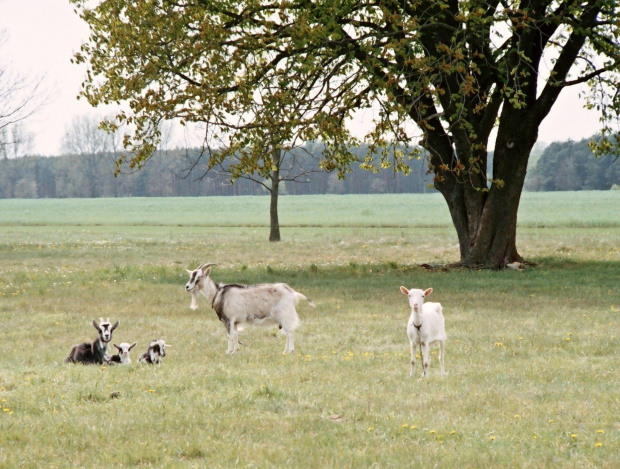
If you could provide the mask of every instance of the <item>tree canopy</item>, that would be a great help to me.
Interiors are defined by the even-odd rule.
[[[87,0],[72,0],[91,29],[90,39],[76,56],[76,62],[90,64],[82,94],[92,104],[125,103],[116,120],[134,130],[124,138],[129,166],[140,166],[156,148],[159,122],[169,119],[204,125],[205,138],[214,149],[213,165],[232,154],[239,154],[240,172],[268,172],[271,166],[269,147],[274,143],[283,148],[297,140],[319,140],[325,143],[322,168],[345,173],[355,158],[347,144],[356,140],[346,125],[357,110],[375,108],[374,122],[366,135],[371,151],[402,145],[410,149],[413,137],[428,151],[436,188],[444,195],[459,235],[462,264],[500,267],[505,261],[521,260],[515,244],[517,210],[530,151],[538,136],[538,128],[564,88],[589,82],[592,91],[586,104],[599,107],[607,133],[620,108],[619,77],[620,57],[618,4],[613,0],[496,0],[397,1],[355,0],[289,1],[237,0],[103,0],[91,9]],[[378,165],[407,171],[407,154],[386,151]],[[486,156],[491,131],[497,126],[493,166],[487,173]]]

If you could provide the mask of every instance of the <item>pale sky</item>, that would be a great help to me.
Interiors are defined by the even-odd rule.
[[[10,65],[11,69],[27,77],[43,77],[49,96],[46,106],[26,122],[27,130],[35,134],[33,153],[45,155],[55,155],[61,152],[61,141],[67,127],[75,116],[105,114],[106,109],[93,109],[83,100],[78,101],[76,97],[85,76],[85,67],[78,67],[69,61],[88,36],[88,28],[74,12],[69,0],[0,0],[0,31],[4,31],[5,40],[0,46],[0,63]],[[575,89],[566,89],[540,128],[539,140],[547,143],[571,139],[576,140],[593,135],[599,129],[598,114],[594,111],[585,111]],[[362,127],[373,119],[370,111],[358,114],[357,126]]]

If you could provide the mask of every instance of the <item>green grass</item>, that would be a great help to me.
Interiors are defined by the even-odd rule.
[[[84,199],[9,199],[0,201],[1,215],[0,226],[136,226],[259,227],[268,225],[269,197],[244,196],[238,197],[166,198]],[[440,193],[430,194],[347,195],[287,196],[280,197],[280,222],[282,226],[301,227],[452,227],[448,209]],[[518,223],[522,227],[620,227],[620,191],[581,191],[583,192],[523,193]]]
[[[0,201],[0,451],[1,467],[423,467],[617,467],[620,460],[619,390],[620,230],[616,211],[620,197],[604,193],[526,194],[523,203],[518,240],[521,252],[543,266],[521,272],[427,272],[417,267],[418,262],[450,262],[458,257],[457,239],[448,224],[406,226],[400,207],[433,211],[434,197],[395,196],[359,198],[285,197],[296,208],[279,244],[265,243],[264,198],[8,201]],[[212,274],[217,281],[246,283],[284,281],[313,299],[318,308],[298,305],[302,325],[297,333],[295,354],[283,357],[284,337],[273,329],[249,328],[240,334],[245,346],[237,356],[226,356],[226,332],[204,299],[198,311],[190,311],[184,268],[208,261],[219,263]],[[436,351],[432,356],[430,379],[410,378],[406,324],[410,312],[398,286],[435,288],[431,300],[443,302],[448,336],[445,379],[439,376]],[[164,337],[172,346],[163,366],[89,367],[62,364],[72,344],[95,337],[90,321],[101,316],[122,322],[114,336],[115,341],[138,341],[133,362],[153,337]],[[373,206],[374,216],[360,215]],[[200,210],[217,206],[218,213]]]

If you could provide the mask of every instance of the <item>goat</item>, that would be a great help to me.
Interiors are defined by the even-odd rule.
[[[65,363],[100,364],[107,364],[109,361],[109,356],[107,355],[108,345],[112,338],[112,334],[119,324],[118,320],[111,326],[109,319],[105,322],[101,317],[99,325],[94,319],[92,322],[93,327],[98,331],[99,335],[97,339],[92,344],[85,342],[74,346],[71,350],[69,356],[65,359]]]
[[[132,348],[136,346],[136,341],[132,344],[126,343],[122,343],[119,345],[113,344],[118,350],[118,354],[110,356],[109,363],[112,364],[118,363],[119,364],[130,364],[131,360],[129,356],[129,353]]]
[[[172,346],[165,343],[164,339],[154,339],[148,346],[147,352],[141,354],[138,360],[139,363],[152,364],[159,364],[162,362],[162,358],[166,356],[165,348]]]
[[[407,334],[410,342],[411,354],[411,369],[410,376],[413,376],[415,364],[416,364],[415,349],[416,344],[420,344],[420,350],[423,362],[423,377],[427,377],[430,364],[430,345],[439,344],[439,358],[441,370],[441,376],[445,375],[444,364],[444,357],[446,337],[444,316],[442,307],[440,303],[429,302],[425,303],[423,299],[432,293],[433,289],[429,287],[427,290],[413,289],[409,290],[403,286],[399,288],[403,294],[408,295],[409,302],[412,311],[407,326]]]
[[[197,309],[197,301],[199,292],[205,296],[228,332],[228,345],[227,354],[233,354],[239,351],[238,331],[237,326],[246,322],[257,325],[279,325],[286,335],[286,342],[284,353],[291,353],[294,349],[294,331],[301,324],[295,308],[300,299],[307,301],[310,306],[315,307],[312,301],[286,284],[282,283],[252,285],[248,286],[235,284],[217,284],[210,278],[211,266],[217,264],[207,263],[192,271],[186,270],[191,275],[185,289],[192,294],[191,309]]]

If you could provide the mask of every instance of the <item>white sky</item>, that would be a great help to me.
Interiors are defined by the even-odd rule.
[[[0,31],[4,31],[5,40],[0,46],[0,61],[10,64],[12,70],[27,78],[44,77],[44,85],[50,92],[46,106],[26,122],[27,130],[35,134],[33,153],[45,155],[59,154],[61,150],[61,141],[67,127],[75,116],[105,114],[105,109],[93,109],[83,100],[78,101],[76,97],[85,76],[85,68],[70,63],[71,58],[88,36],[88,28],[74,12],[68,0],[0,0]],[[540,128],[539,141],[548,142],[572,139],[577,140],[594,134],[599,129],[598,114],[594,111],[585,111],[575,89],[566,89]],[[357,125],[362,127],[373,119],[370,112],[359,113]]]

